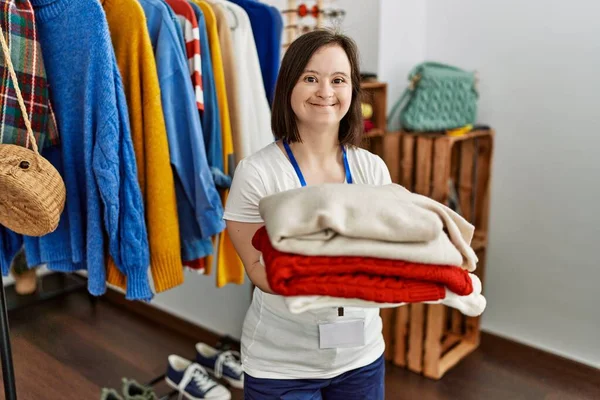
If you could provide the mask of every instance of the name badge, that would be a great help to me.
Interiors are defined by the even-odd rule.
[[[319,323],[319,344],[321,349],[342,348],[359,347],[365,345],[365,318],[345,318],[341,317],[332,322],[323,322]]]

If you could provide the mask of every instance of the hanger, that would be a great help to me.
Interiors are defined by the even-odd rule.
[[[229,28],[233,31],[236,30],[239,26],[239,22],[237,16],[233,10],[230,6],[223,2],[223,5],[225,9],[227,9],[232,16],[235,23],[235,25]]]

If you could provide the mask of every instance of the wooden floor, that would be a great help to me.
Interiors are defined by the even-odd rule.
[[[195,340],[164,326],[159,326],[111,301],[99,300],[94,308],[85,293],[78,292],[37,305],[9,312],[13,353],[19,400],[78,400],[97,399],[103,386],[120,387],[120,377],[127,377],[146,382],[165,372],[167,355],[174,353],[189,358],[193,357]],[[431,381],[394,366],[387,366],[386,383],[386,399],[418,399],[505,400],[520,399],[527,400],[600,399],[600,371],[577,364],[488,335],[484,335],[481,347],[438,382]],[[208,333],[202,338],[195,333],[197,339],[215,343],[215,336]],[[156,386],[159,395],[167,392],[166,386],[162,383]],[[233,391],[233,399],[243,399],[240,391]]]

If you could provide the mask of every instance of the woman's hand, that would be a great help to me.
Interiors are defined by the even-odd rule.
[[[265,224],[247,223],[226,220],[226,224],[229,236],[234,246],[244,265],[247,274],[254,285],[264,292],[274,294],[268,282],[265,267],[261,264],[260,259],[261,253],[252,246],[252,239],[257,230]]]

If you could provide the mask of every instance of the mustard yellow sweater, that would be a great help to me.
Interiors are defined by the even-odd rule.
[[[180,246],[179,228],[174,183],[165,124],[161,101],[159,84],[153,50],[146,24],[145,16],[142,8],[136,0],[106,0],[102,2],[106,15],[118,66],[122,77],[129,113],[131,132],[137,164],[138,178],[144,201],[150,253],[151,271],[156,292],[161,292],[180,285],[184,280]],[[124,289],[126,278],[116,267],[112,259],[109,259],[107,267],[107,281]]]
[[[205,19],[209,38],[214,75],[221,120],[224,166],[224,173],[229,174],[235,166],[229,163],[229,159],[233,152],[233,143],[227,91],[223,66],[224,62],[221,50],[221,41],[227,35],[219,35],[218,28],[218,22],[213,7],[219,7],[202,0],[191,0],[202,8]],[[217,276],[216,282],[218,288],[230,283],[242,284],[244,280],[244,267],[232,243],[226,229],[220,236],[216,253]],[[208,256],[206,266],[206,273],[210,274],[214,260],[212,256]],[[221,197],[224,205],[227,199],[228,190],[221,192]],[[229,29],[226,25],[221,24],[222,28]],[[226,56],[231,57],[231,52],[227,52]],[[225,41],[225,45],[232,46]]]

